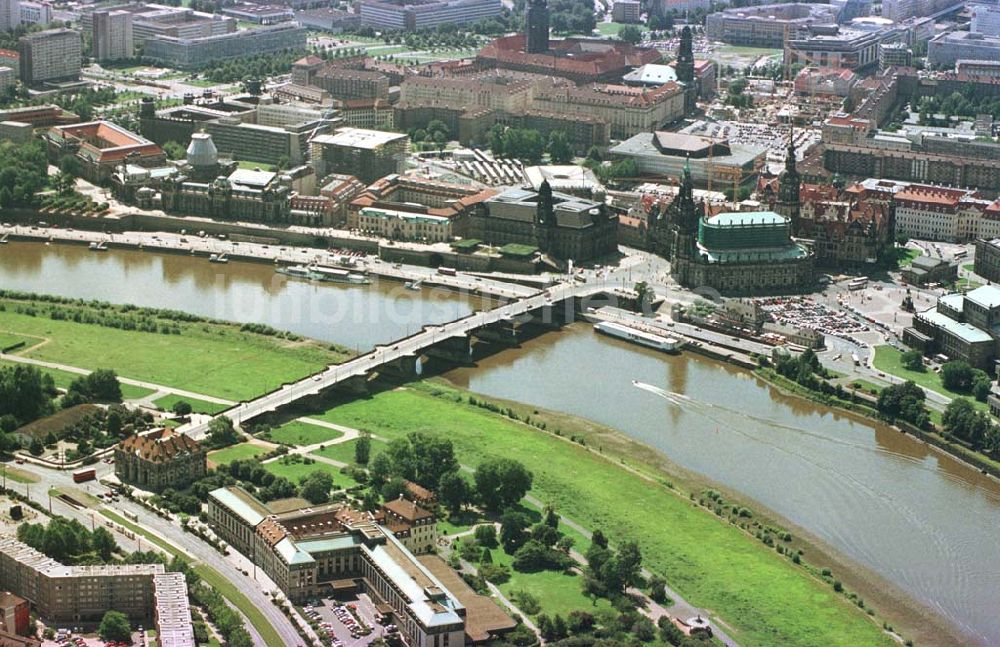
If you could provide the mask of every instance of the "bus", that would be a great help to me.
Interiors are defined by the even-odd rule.
[[[968,254],[968,250],[963,249],[956,252],[955,253],[953,258],[956,260],[964,259]]]
[[[863,289],[867,287],[868,279],[865,277],[861,277],[856,279],[851,280],[848,284],[848,289],[852,291]]]
[[[83,469],[75,471],[72,475],[74,482],[78,483],[92,480],[95,478],[96,472],[94,468],[87,469]]]
[[[449,267],[442,266],[437,268],[437,273],[439,274],[449,276],[456,276],[457,274],[456,269]]]

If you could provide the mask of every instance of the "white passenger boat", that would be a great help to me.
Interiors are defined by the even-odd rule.
[[[668,353],[674,353],[679,352],[682,343],[675,338],[662,336],[633,328],[623,324],[612,322],[602,321],[594,325],[594,329],[598,332],[604,334]]]

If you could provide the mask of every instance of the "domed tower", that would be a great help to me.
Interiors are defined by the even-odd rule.
[[[528,6],[525,16],[525,53],[546,53],[549,49],[549,30],[550,14],[547,4],[547,0],[528,0]]]
[[[796,168],[796,153],[793,129],[790,130],[784,170],[780,173],[777,199],[774,207],[774,211],[790,219],[792,236],[800,236],[800,197],[801,177]]]
[[[200,181],[210,181],[218,176],[225,170],[221,168],[217,150],[210,134],[202,132],[197,132],[192,134],[190,142],[186,152],[186,157],[183,169],[185,174]]]
[[[690,27],[686,26],[682,29],[675,67],[676,77],[685,87],[685,112],[690,113],[695,109],[698,92],[695,76],[695,63],[692,42],[692,33]]]

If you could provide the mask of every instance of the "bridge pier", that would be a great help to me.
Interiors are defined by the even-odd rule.
[[[369,383],[369,375],[363,374],[349,377],[341,380],[333,386],[333,390],[353,395],[367,396],[369,393],[368,381]]]
[[[445,360],[452,363],[463,365],[471,364],[472,348],[471,337],[465,336],[460,337],[451,337],[447,338],[427,347],[424,352],[428,357]]]
[[[378,375],[391,379],[406,381],[414,378],[418,375],[417,368],[418,357],[415,355],[405,355],[381,364],[377,369]]]
[[[478,328],[471,334],[478,340],[506,347],[517,347],[520,343],[520,338],[519,331],[521,326],[520,323],[512,320],[504,320]]]

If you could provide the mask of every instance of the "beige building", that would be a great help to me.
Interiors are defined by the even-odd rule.
[[[400,496],[398,499],[384,503],[382,509],[385,516],[385,524],[400,540],[406,548],[415,554],[430,553],[434,552],[438,536],[436,521],[434,514],[422,508],[415,503]]]
[[[206,452],[200,444],[189,436],[165,429],[149,433],[133,435],[121,441],[115,448],[115,474],[121,481],[149,491],[158,492],[168,488],[182,488],[206,474]]]
[[[19,43],[21,80],[29,85],[47,81],[74,80],[79,78],[82,59],[82,41],[80,32],[68,29],[52,29],[29,34],[20,38]]]
[[[93,12],[92,43],[94,58],[100,61],[112,61],[133,58],[133,42],[132,13],[121,10],[105,10]]]
[[[414,76],[407,78],[401,87],[400,101],[404,104],[426,107],[444,106],[469,108],[474,107],[514,112],[522,111],[531,107],[534,84],[531,80],[519,79],[493,73],[480,75],[470,78],[443,78]]]
[[[14,538],[0,538],[0,587],[28,600],[40,617],[50,622],[69,623],[98,621],[109,610],[117,610],[127,615],[133,622],[163,621],[164,635],[172,638],[160,640],[161,647],[193,647],[194,640],[187,600],[187,587],[181,574],[166,574],[162,564],[64,566]]]
[[[311,160],[318,176],[322,177],[330,173],[350,173],[368,184],[384,176],[403,171],[410,138],[404,134],[347,127],[338,129],[333,133],[314,136],[310,141]]]
[[[236,547],[239,541],[241,551],[269,576],[288,598],[296,602],[342,590],[361,588],[377,602],[390,605],[393,620],[406,643],[415,647],[455,647],[465,644],[466,609],[390,530],[378,523],[376,517],[335,503],[266,517],[259,512],[262,506],[238,488],[221,488],[210,492],[208,510],[210,522],[220,536]]]

